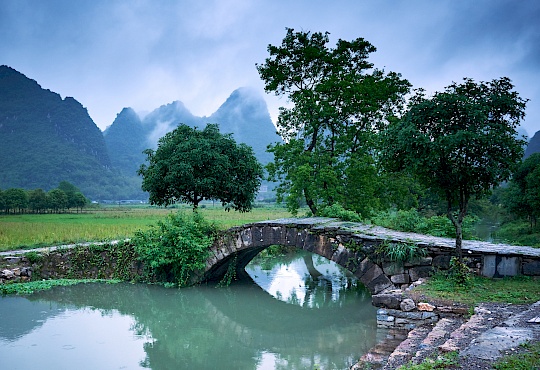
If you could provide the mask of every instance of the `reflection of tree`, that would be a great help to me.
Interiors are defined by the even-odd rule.
[[[307,253],[303,255],[303,259],[306,266],[309,274],[311,278],[315,279],[323,275],[323,274],[316,269],[314,265],[313,258],[313,254],[309,253],[308,255]]]

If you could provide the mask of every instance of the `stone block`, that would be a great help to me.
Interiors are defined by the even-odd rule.
[[[341,266],[346,267],[350,259],[354,259],[354,253],[352,253],[341,245],[339,245],[332,256],[331,260],[340,265]]]
[[[383,291],[388,288],[393,287],[392,283],[388,277],[382,273],[382,269],[380,274],[375,278],[368,282],[365,282],[361,280],[364,284],[370,291],[373,294],[377,294]],[[367,274],[363,276],[365,277]]]
[[[417,309],[420,311],[427,311],[432,312],[435,308],[436,307],[428,303],[424,302],[419,302],[417,305]]]
[[[496,255],[484,255],[482,258],[482,269],[481,274],[486,277],[490,277],[491,278],[495,276],[496,272]]]
[[[400,304],[400,309],[405,312],[409,312],[414,310],[416,308],[416,304],[415,303],[412,299],[408,298],[406,299],[404,299]]]
[[[236,242],[241,244],[244,246],[248,246],[252,244],[252,236],[251,229],[243,229],[245,230],[241,230],[238,237],[239,240]]]
[[[265,245],[264,234],[264,227],[256,226],[252,226],[251,229],[251,246],[261,246]]]
[[[390,277],[391,282],[395,284],[407,284],[410,282],[409,275],[404,273],[401,274],[393,275]]]
[[[4,261],[10,264],[20,263],[19,262],[21,261],[21,257],[15,256],[6,256],[5,258],[4,256]]]
[[[498,275],[503,276],[516,276],[520,274],[521,261],[521,257],[501,257],[501,261],[497,264],[497,271]]]
[[[482,275],[488,277],[493,278],[497,278],[507,276],[516,276],[520,274],[521,270],[521,257],[506,257],[498,255],[484,255],[482,258]]]
[[[364,258],[359,264],[354,274],[357,278],[361,279],[375,264],[367,258]]]
[[[411,281],[416,281],[422,278],[425,278],[431,276],[433,272],[433,267],[429,266],[421,266],[417,267],[414,267],[409,269],[409,273]]]
[[[7,280],[12,279],[16,276],[14,274],[11,270],[7,269],[5,269],[0,272],[0,277]]]
[[[416,266],[431,266],[432,264],[432,257],[417,257],[405,263],[406,268],[407,267]]]
[[[384,262],[382,265],[383,270],[385,274],[389,275],[393,275],[400,274],[404,273],[404,266],[402,262]]]
[[[290,228],[286,228],[285,231],[285,245],[289,246],[290,245],[297,245],[297,239],[299,234],[297,230],[295,229]]]
[[[441,269],[445,269],[445,270],[450,268],[450,264],[451,256],[449,255],[438,255],[433,258],[432,265],[433,267]]]
[[[381,307],[395,309],[399,308],[402,298],[402,294],[390,294],[380,293],[382,294],[377,294],[372,296],[372,302],[373,306],[377,307]]]
[[[388,309],[387,311],[387,315],[393,316],[397,318],[400,318],[410,320],[421,320],[423,319],[422,312],[412,311],[414,312],[404,312],[400,310]]]
[[[377,321],[390,322],[394,322],[395,318],[394,316],[385,315],[381,315],[377,314]]]
[[[530,261],[532,262],[527,262],[523,264],[523,273],[524,275],[535,276],[540,276],[540,261]]]

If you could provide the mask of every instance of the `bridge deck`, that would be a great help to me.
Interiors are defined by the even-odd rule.
[[[337,219],[317,217],[310,218],[288,218],[258,222],[254,224],[282,226],[285,225],[293,225],[304,226],[314,230],[320,229],[325,230],[338,230],[344,232],[350,232],[365,238],[371,238],[379,240],[387,240],[407,242],[422,245],[434,247],[455,248],[455,239],[420,234],[408,232],[402,232],[393,230],[378,226],[352,222],[338,221]],[[494,243],[474,240],[463,240],[462,248],[465,253],[468,251],[486,254],[513,255],[536,257],[540,257],[540,248],[536,248],[525,246],[518,246],[507,244]]]

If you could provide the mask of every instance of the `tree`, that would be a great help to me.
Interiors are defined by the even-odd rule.
[[[33,189],[35,190],[30,190],[28,193],[28,199],[29,197],[28,205],[30,209],[34,212],[40,213],[47,209],[47,196],[46,192],[42,189]]]
[[[87,198],[80,192],[75,192],[71,198],[68,197],[68,202],[71,206],[76,208],[77,212],[80,210],[82,211],[82,210],[89,202]]]
[[[515,215],[528,219],[532,229],[536,224],[537,220],[540,215],[540,153],[534,153],[523,161],[513,175],[508,187],[503,194],[503,200],[506,207]]]
[[[480,197],[486,194],[495,186],[508,179],[523,155],[523,140],[519,139],[516,130],[525,113],[526,100],[519,97],[508,77],[492,81],[475,83],[472,79],[465,79],[461,84],[453,83],[442,92],[437,92],[429,99],[421,89],[412,99],[410,108],[402,119],[389,126],[385,133],[384,150],[383,155],[389,168],[395,170],[406,168],[412,171],[424,185],[430,188],[446,201],[446,214],[456,229],[456,251],[461,263],[462,259],[462,225],[471,197]]]
[[[66,194],[63,190],[57,188],[50,190],[47,194],[48,208],[52,210],[57,213],[60,211],[65,209],[68,205],[68,198]]]
[[[28,204],[28,195],[26,191],[22,189],[18,188],[10,188],[3,192],[4,200],[5,204],[5,208],[8,213],[12,210],[17,211],[21,213],[27,208]]]
[[[397,73],[389,73],[373,68],[373,64],[367,61],[368,55],[377,49],[362,37],[351,41],[338,40],[335,48],[328,48],[329,33],[296,32],[292,29],[288,29],[281,46],[268,45],[269,56],[263,65],[256,65],[261,78],[265,83],[265,91],[281,96],[285,95],[294,104],[292,108],[281,108],[277,124],[278,132],[286,142],[270,146],[268,150],[274,154],[274,162],[267,166],[271,180],[280,182],[277,189],[278,200],[285,200],[289,209],[294,213],[299,208],[302,197],[315,216],[321,206],[330,206],[337,202],[355,211],[368,211],[364,205],[369,202],[357,203],[350,195],[355,194],[357,199],[373,198],[377,174],[372,157],[374,136],[377,131],[386,124],[388,117],[396,114],[402,106],[404,96],[409,90],[410,84]]]
[[[159,139],[157,151],[146,150],[148,165],[143,164],[137,173],[143,177],[142,189],[150,193],[149,199],[151,204],[163,205],[167,206],[178,201],[192,204],[195,210],[202,200],[220,200],[226,208],[245,212],[250,210],[261,183],[263,168],[255,157],[251,148],[245,144],[237,144],[230,134],[220,134],[217,124],[208,124],[203,131],[181,124],[173,131]]]
[[[0,210],[2,210],[7,213],[5,197],[4,193],[0,188]]]

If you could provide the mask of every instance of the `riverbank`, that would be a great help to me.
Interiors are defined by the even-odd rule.
[[[540,302],[528,305],[515,305],[500,303],[484,303],[477,306],[474,310],[474,314],[468,318],[464,317],[447,317],[431,325],[427,325],[413,329],[389,356],[382,366],[384,370],[396,369],[400,366],[408,364],[410,365],[439,360],[445,358],[447,362],[445,369],[476,369],[484,370],[493,369],[494,364],[501,360],[505,356],[522,354],[528,351],[522,345],[528,343],[540,343]],[[364,363],[369,363],[369,355],[363,357]],[[354,369],[362,369],[361,366]]]

